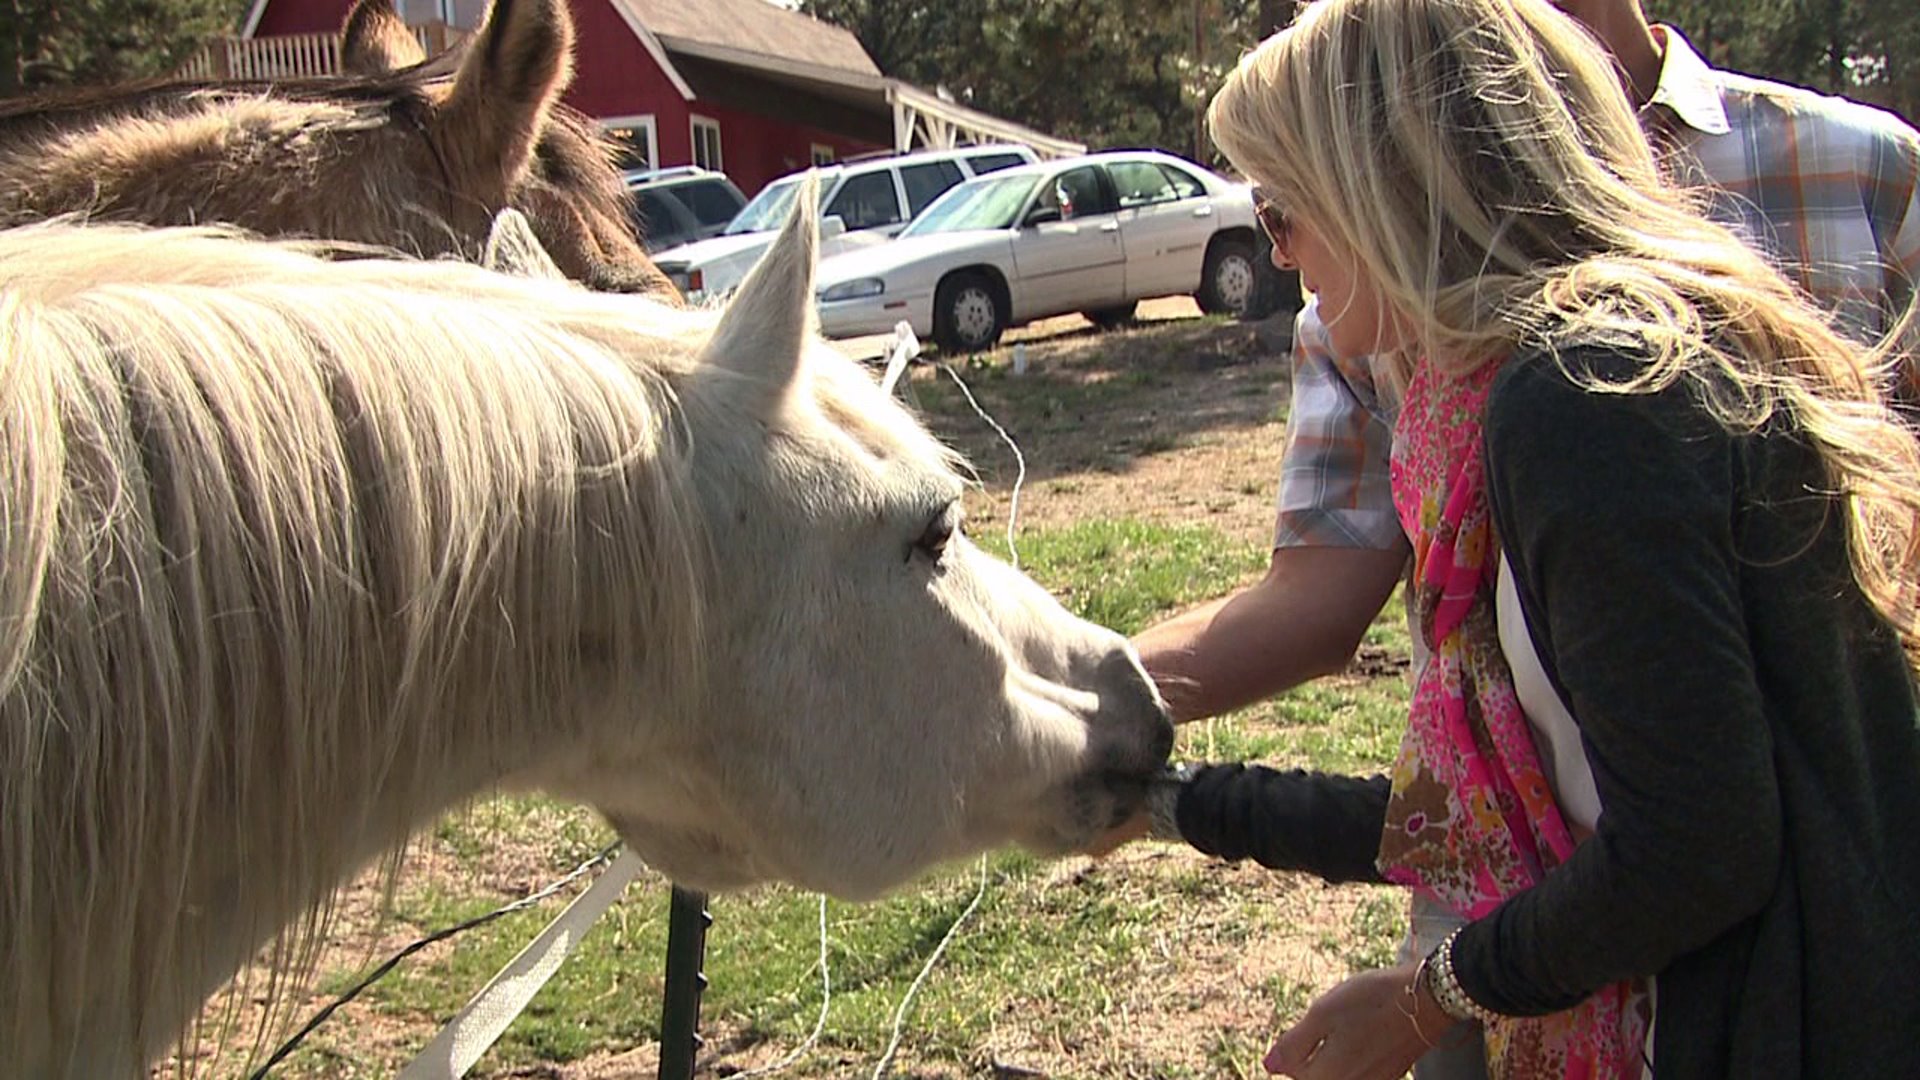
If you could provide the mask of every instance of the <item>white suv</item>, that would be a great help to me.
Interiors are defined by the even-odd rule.
[[[823,257],[885,240],[895,234],[931,202],[961,181],[1003,168],[1033,163],[1038,158],[1028,146],[1010,144],[989,144],[866,159],[817,167],[820,179]],[[747,203],[719,236],[654,253],[654,262],[690,300],[697,303],[729,294],[757,261],[787,217],[788,207],[803,177],[804,171],[772,181]]]

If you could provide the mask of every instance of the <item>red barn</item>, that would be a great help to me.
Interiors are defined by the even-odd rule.
[[[577,36],[574,79],[567,102],[600,121],[626,149],[630,168],[695,164],[726,171],[749,196],[770,180],[808,165],[868,152],[991,141],[1021,141],[1047,157],[1082,152],[1084,148],[960,106],[882,74],[851,32],[762,0],[570,0]],[[239,40],[212,45],[186,69],[199,77],[325,74],[337,70],[337,35],[351,0],[255,0]],[[488,0],[398,0],[398,10],[432,52],[479,25]]]

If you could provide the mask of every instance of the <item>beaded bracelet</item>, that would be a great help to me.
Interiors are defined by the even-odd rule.
[[[1423,960],[1416,974],[1416,985],[1423,985],[1445,1013],[1457,1021],[1487,1023],[1500,1015],[1475,1002],[1462,987],[1454,970],[1451,957],[1452,947],[1461,930],[1457,928],[1444,939]]]

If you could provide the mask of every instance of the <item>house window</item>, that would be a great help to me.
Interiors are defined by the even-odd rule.
[[[618,167],[626,171],[646,170],[658,167],[657,143],[654,117],[650,115],[607,118],[602,121],[603,133],[618,150]]]
[[[718,121],[694,115],[692,122],[693,163],[698,166],[717,171],[724,171],[720,127]]]
[[[831,164],[836,160],[836,151],[831,145],[814,143],[810,147],[811,163],[816,166]]]

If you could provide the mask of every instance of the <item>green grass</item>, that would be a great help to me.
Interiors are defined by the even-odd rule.
[[[983,1049],[1010,1023],[1040,1044],[1065,1047],[1086,1069],[1057,1075],[1253,1076],[1273,1028],[1306,1007],[1315,986],[1288,972],[1271,975],[1258,987],[1271,1012],[1251,1008],[1243,1026],[1208,1026],[1157,1061],[1109,1062],[1095,1032],[1128,1025],[1130,1001],[1180,985],[1189,952],[1224,958],[1298,931],[1273,899],[1293,886],[1273,875],[1229,876],[1197,859],[1139,871],[1101,862],[1062,878],[1054,864],[1008,851],[988,857],[986,898],[917,998],[907,1024],[913,1069],[895,1075],[968,1076],[992,1073]],[[1131,633],[1181,607],[1221,594],[1259,573],[1266,552],[1204,528],[1099,520],[1019,536],[1021,565],[1082,616]],[[657,1039],[667,923],[667,889],[655,878],[635,887],[598,925],[483,1062],[481,1075],[560,1063]],[[820,1046],[786,1076],[867,1076],[888,1040],[903,993],[978,888],[977,863],[937,870],[921,884],[881,903],[827,905],[831,1007]],[[820,1005],[818,898],[780,886],[713,900],[702,1031],[727,1034],[732,1050],[762,1042],[784,1054],[812,1029]],[[1376,771],[1391,759],[1406,704],[1402,678],[1345,676],[1302,688],[1253,709],[1183,730],[1180,754],[1209,759],[1250,759],[1344,771]],[[483,927],[409,962],[369,992],[371,1012],[424,1038],[545,925],[558,903]],[[536,852],[540,865],[517,868],[505,881],[549,881],[610,840],[607,829],[590,812],[537,798],[497,798],[439,823],[429,841],[467,866],[506,846]],[[1405,920],[1399,895],[1385,891],[1363,900],[1348,919],[1316,931],[1302,942],[1352,971],[1389,960]],[[394,903],[399,920],[424,932],[493,909],[512,891],[499,874],[402,884]],[[350,1027],[329,1027],[283,1071],[291,1077],[378,1075]],[[1405,648],[1397,605],[1391,605],[1367,641],[1385,649]],[[977,542],[1004,555],[1004,538],[988,534]],[[337,990],[347,974],[330,971],[323,984]]]
[[[1233,543],[1214,530],[1196,526],[1174,527],[1133,521],[1104,519],[1080,523],[1066,529],[1037,529],[1024,531],[1016,537],[1020,567],[1056,594],[1069,609],[1084,618],[1130,635],[1172,611],[1225,593],[1266,565],[1267,553],[1249,545]],[[1004,535],[996,532],[974,538],[983,549],[1004,558],[1008,553]]]

